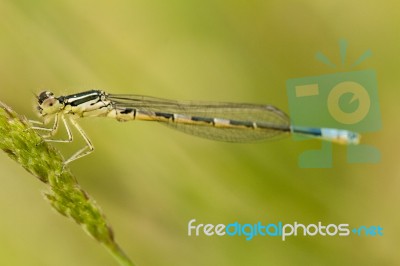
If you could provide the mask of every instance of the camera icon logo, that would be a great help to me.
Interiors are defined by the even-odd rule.
[[[363,133],[378,131],[381,127],[381,118],[379,105],[376,72],[370,69],[366,70],[334,73],[317,76],[289,79],[286,84],[289,102],[289,109],[293,125],[304,125],[316,127],[323,127],[338,128]],[[321,150],[309,150],[302,153],[299,157],[299,166],[302,168],[328,168],[332,167],[333,161],[333,144],[328,142],[321,142]],[[380,159],[380,152],[375,147],[364,144],[347,147],[347,163],[377,163]],[[342,62],[344,61],[346,49],[346,44],[342,40],[341,47]],[[316,57],[325,63],[332,65],[326,57],[319,53]],[[368,52],[362,55],[356,63],[361,62],[372,53]],[[307,137],[293,136],[297,140],[305,140]]]

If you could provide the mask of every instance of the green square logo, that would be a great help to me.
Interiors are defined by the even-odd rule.
[[[343,72],[316,76],[291,79],[287,81],[287,89],[292,126],[306,126],[344,129],[362,133],[378,131],[381,127],[380,111],[379,106],[376,74],[374,70],[361,70],[363,71]],[[300,155],[299,162],[299,166],[303,168],[327,168],[332,167],[332,143],[323,142],[321,150],[315,151],[307,151]],[[348,146],[348,156],[347,161],[350,163],[371,163],[379,161],[380,155],[379,151],[374,147],[366,145],[359,145],[357,146]],[[304,140],[304,137],[294,136],[295,140]]]

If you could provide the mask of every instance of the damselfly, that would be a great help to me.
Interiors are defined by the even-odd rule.
[[[86,146],[78,151],[64,162],[67,164],[92,152],[95,148],[86,134],[76,121],[78,118],[89,117],[107,117],[114,118],[120,121],[138,120],[155,121],[189,134],[214,140],[232,142],[245,142],[274,139],[291,134],[299,134],[343,144],[358,144],[360,138],[357,133],[345,130],[326,128],[314,128],[291,125],[289,117],[275,106],[242,103],[208,102],[182,102],[146,96],[109,94],[100,90],[92,90],[71,95],[55,97],[52,92],[44,91],[37,96],[38,104],[37,108],[45,123],[54,118],[53,128],[34,127],[34,129],[49,131],[44,137],[46,141],[57,142],[72,142],[73,136],[69,126],[69,122],[76,128],[86,142]],[[60,119],[65,126],[69,138],[65,140],[50,139],[58,130]]]

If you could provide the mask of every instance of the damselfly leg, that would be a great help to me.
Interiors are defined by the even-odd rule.
[[[64,163],[65,165],[73,161],[88,155],[94,151],[94,147],[92,143],[87,135],[84,131],[79,125],[72,117],[70,120],[71,123],[77,130],[81,135],[86,143],[86,146],[79,150],[74,154],[67,160]]]
[[[69,143],[73,141],[73,135],[67,120],[63,114],[56,114],[54,117],[54,123],[52,128],[40,127],[37,126],[31,127],[35,130],[45,131],[49,133],[42,136],[44,141],[48,142],[65,143]],[[87,135],[84,131],[75,120],[71,117],[69,121],[77,130],[85,141],[86,145],[75,153],[68,159],[64,161],[64,165],[65,165],[77,159],[87,155],[94,151],[94,147]],[[59,126],[59,119],[60,115],[68,136],[68,139],[54,139],[50,138],[55,135],[58,130]],[[29,121],[33,124],[40,124],[44,125],[44,123],[37,121]]]

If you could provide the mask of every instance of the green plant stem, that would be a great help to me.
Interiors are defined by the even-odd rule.
[[[29,172],[41,181],[49,186],[50,191],[45,193],[46,198],[50,201],[50,203],[58,212],[67,217],[71,218],[83,228],[87,233],[105,246],[117,260],[120,265],[134,265],[129,259],[115,241],[111,228],[108,224],[100,208],[95,202],[79,185],[77,181],[68,168],[63,166],[63,158],[60,152],[43,140],[43,138],[32,129],[26,118],[20,116],[4,103],[0,102],[0,148]]]

